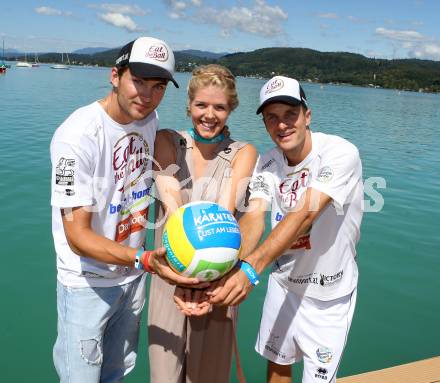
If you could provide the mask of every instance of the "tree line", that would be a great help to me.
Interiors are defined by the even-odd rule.
[[[264,48],[249,52],[242,52],[226,55],[216,59],[182,52],[175,52],[177,71],[187,72],[202,64],[217,63],[227,66],[236,76],[249,76],[261,78],[268,78],[274,75],[283,75],[290,76],[302,81],[325,83],[337,83],[415,91],[432,92],[440,92],[440,62],[427,60],[411,59],[398,59],[392,60],[373,58],[368,58],[359,54],[343,52],[324,52],[303,48]],[[83,54],[69,54],[71,63],[81,65],[104,66],[112,66],[120,49],[113,49],[89,55]],[[61,61],[61,53],[47,53],[39,56],[39,62],[56,63]]]

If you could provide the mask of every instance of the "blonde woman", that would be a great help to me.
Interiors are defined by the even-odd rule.
[[[187,113],[192,122],[192,128],[179,132],[168,130],[159,131],[156,138],[155,151],[159,171],[156,177],[156,184],[161,204],[161,211],[158,218],[166,217],[178,207],[188,202],[200,200],[217,202],[235,214],[244,199],[248,182],[256,162],[257,152],[253,146],[244,142],[235,141],[225,133],[226,123],[229,115],[239,104],[236,88],[235,78],[227,68],[212,64],[194,70],[188,86],[188,100]],[[154,275],[151,282],[148,317],[149,350],[151,382],[194,383],[229,383],[235,337],[234,330],[237,317],[237,309],[232,307],[206,307],[202,309],[209,314],[203,316],[183,314],[176,306],[173,299],[175,288]],[[163,227],[156,229],[156,244],[160,245]]]

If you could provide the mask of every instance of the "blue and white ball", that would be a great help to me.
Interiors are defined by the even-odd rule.
[[[163,235],[163,244],[167,251],[166,258],[171,267],[179,274],[189,277],[196,277],[202,281],[211,281],[219,278],[231,270],[237,262],[241,244],[241,236],[238,224],[231,212],[214,202],[197,201],[182,206],[173,213],[166,223]]]

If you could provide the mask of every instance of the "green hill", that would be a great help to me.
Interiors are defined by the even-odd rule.
[[[344,83],[363,86],[373,86],[406,90],[440,92],[440,62],[425,60],[409,59],[391,60],[368,58],[358,54],[342,52],[321,52],[309,49],[297,48],[266,48],[250,52],[233,54],[222,57],[218,62],[228,67],[235,75],[269,77],[275,75],[285,75],[294,77],[300,80],[327,83]]]
[[[359,54],[343,52],[323,52],[302,48],[266,48],[253,51],[230,54],[217,58],[209,58],[191,54],[187,51],[175,51],[176,65],[177,71],[190,71],[195,67],[199,65],[213,62],[225,65],[236,75],[243,76],[252,76],[266,78],[276,75],[287,75],[303,81],[308,81],[326,83],[342,83],[363,86],[390,88],[405,90],[433,92],[440,92],[440,62],[427,60],[409,59],[392,60],[368,58]],[[119,48],[89,55],[83,54],[69,54],[70,60],[73,64],[85,65],[112,66],[118,53]],[[40,62],[58,62],[62,59],[60,53],[48,53],[39,56]]]

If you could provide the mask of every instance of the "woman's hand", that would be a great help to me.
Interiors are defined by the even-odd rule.
[[[202,316],[207,314],[212,311],[212,305],[208,301],[208,297],[204,289],[194,289],[181,287],[177,286],[174,293],[174,300],[178,309],[186,316]]]

